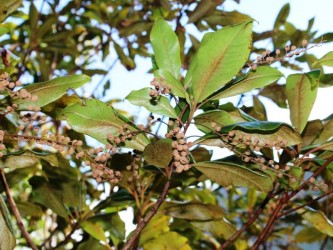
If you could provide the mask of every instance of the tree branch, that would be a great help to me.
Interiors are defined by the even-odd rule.
[[[21,217],[15,202],[12,196],[11,196],[9,187],[4,174],[3,169],[0,169],[0,177],[1,183],[2,183],[5,190],[6,195],[10,208],[16,219],[18,226],[19,227],[21,231],[23,236],[30,247],[34,250],[38,250],[37,246],[35,244],[30,237],[30,236],[25,228]]]
[[[169,190],[170,182],[170,178],[168,178],[168,179],[162,191],[162,192],[157,201],[151,209],[143,219],[138,223],[137,227],[134,232],[130,239],[128,240],[122,249],[123,250],[129,250],[133,248],[135,244],[137,239],[144,228],[156,213],[157,213],[158,209],[164,201],[166,197]]]
[[[253,246],[252,245],[251,250],[255,250],[259,248],[260,244],[265,241],[269,234],[274,223],[278,217],[278,215],[283,207],[285,203],[286,197],[287,199],[287,194],[285,193],[283,194],[282,194],[274,211],[266,225],[264,229],[257,239]]]

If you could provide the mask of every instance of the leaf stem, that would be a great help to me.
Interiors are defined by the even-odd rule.
[[[29,234],[25,228],[21,217],[15,202],[13,198],[10,193],[10,191],[3,169],[0,169],[0,177],[1,183],[2,183],[5,190],[6,196],[10,207],[16,219],[18,226],[19,227],[21,231],[23,236],[30,247],[34,250],[38,250],[37,246],[35,244],[32,240]]]

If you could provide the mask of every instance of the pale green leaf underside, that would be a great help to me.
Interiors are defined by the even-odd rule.
[[[90,77],[83,75],[71,75],[73,76],[58,77],[52,80],[45,82],[31,84],[24,88],[32,95],[36,95],[38,97],[37,101],[33,101],[16,98],[12,101],[19,105],[19,109],[22,110],[26,109],[30,106],[42,107],[58,99],[64,95],[70,88],[75,89],[80,87],[86,83],[90,81]]]
[[[114,109],[111,107],[109,107],[104,103],[98,100],[93,99],[91,100],[86,100],[85,105],[75,104],[64,109],[59,116],[58,119],[65,119],[74,130],[78,132],[86,134],[100,141],[100,142],[107,143],[107,134],[112,134],[115,136],[119,136],[119,131],[126,122],[122,118],[121,120],[120,114],[115,113]],[[130,141],[126,141],[125,146],[127,147],[136,149],[142,151],[144,150],[145,146],[149,144],[149,140],[146,136],[142,134],[138,134]],[[130,125],[129,124],[128,129],[134,132],[139,132],[136,128]]]
[[[252,72],[252,71],[248,74],[246,78],[238,82],[234,83],[229,86],[230,85],[225,85],[224,89],[219,93],[211,98],[212,99],[219,99],[229,97],[240,94],[248,92],[256,88],[258,88],[263,87],[275,82],[284,75],[279,71],[271,67],[267,66],[259,66],[256,71]]]
[[[232,185],[245,187],[249,188],[253,188],[259,191],[269,192],[273,188],[273,184],[272,180],[269,176],[254,171],[240,165],[235,164],[226,162],[211,161],[213,162],[200,162],[192,165],[204,174],[210,179],[218,184],[226,187]]]
[[[178,116],[177,115],[174,109],[170,104],[169,99],[163,96],[159,96],[158,98],[154,99],[149,96],[150,88],[142,88],[144,89],[135,90],[130,93],[125,99],[129,101],[134,105],[144,107],[149,111],[153,113],[161,115],[165,115],[172,118],[176,118]]]

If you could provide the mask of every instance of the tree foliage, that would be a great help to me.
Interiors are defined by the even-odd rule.
[[[331,33],[317,36],[312,29],[314,19],[310,19],[307,30],[299,30],[288,20],[289,4],[284,5],[277,17],[272,30],[260,33],[252,33],[253,19],[237,11],[227,12],[223,10],[223,1],[46,1],[38,5],[32,1],[23,1],[9,0],[0,8],[0,43],[2,47],[0,65],[0,249],[28,246],[34,249],[256,249],[270,245],[283,249],[300,249],[303,243],[332,244],[329,237],[333,235],[331,203],[332,185],[332,116],[322,120],[308,121],[319,88],[332,85],[332,74],[325,74],[322,66],[331,66],[332,51],[319,59],[307,52],[332,37]],[[129,71],[135,68],[135,57],[152,57],[152,80],[149,86],[132,92],[125,98],[133,104],[146,109],[151,113],[144,124],[138,124],[136,114],[129,114],[112,106],[113,100],[102,102],[109,97],[95,91],[90,98],[82,98],[79,89],[88,82],[96,89],[101,86],[108,89],[107,76],[94,86],[90,76],[105,75],[112,70],[113,64],[107,69],[95,66],[115,56]],[[267,97],[279,106],[290,110],[291,124],[267,120],[265,107],[261,102],[261,97]],[[122,212],[131,207],[136,228],[133,232],[126,232]],[[212,158],[212,152],[205,146],[214,146],[215,150],[228,149],[229,156]],[[200,41],[186,29],[193,24],[198,31],[208,31]],[[255,47],[254,42],[271,39],[274,49]],[[244,94],[253,97],[253,107],[241,106]],[[223,102],[227,98],[240,95],[239,105]],[[280,70],[284,67],[302,72],[285,75]],[[200,131],[193,136],[192,127]],[[302,70],[307,65],[311,71]]]

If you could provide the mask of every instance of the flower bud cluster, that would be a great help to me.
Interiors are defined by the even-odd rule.
[[[154,88],[150,90],[149,94],[152,98],[156,98],[160,95],[162,94],[165,95],[169,94],[171,90],[171,87],[167,85],[166,86],[165,79],[163,78],[159,78],[161,79],[155,78],[149,83],[154,87]]]
[[[327,192],[328,190],[328,186],[323,180],[319,181],[317,181],[314,177],[310,177],[309,180],[308,179],[310,185],[309,186],[309,190],[312,190],[318,192],[320,190],[324,191],[322,192]]]
[[[132,171],[133,173],[132,175],[128,177],[127,181],[129,182],[136,181],[140,179],[139,172],[139,163],[141,160],[140,156],[136,155],[135,155],[133,160],[131,164],[126,167],[126,168],[128,171]]]
[[[4,138],[5,132],[6,131],[0,130],[0,159],[4,154],[5,149],[6,151],[6,147],[5,144],[3,142]]]
[[[190,154],[189,149],[192,145],[192,143],[188,142],[186,142],[184,133],[178,125],[176,122],[176,126],[175,126],[164,136],[167,138],[172,138],[173,140],[172,144],[174,165],[176,168],[176,172],[181,173],[181,172],[189,170],[191,168],[189,154]],[[169,123],[169,125],[171,124],[173,123]]]
[[[38,96],[30,94],[26,89],[14,90],[15,87],[19,87],[23,85],[20,81],[12,82],[10,81],[8,73],[5,72],[0,75],[0,93],[6,90],[10,93],[11,97],[16,97],[34,102],[38,100]],[[5,110],[5,113],[11,113],[15,110],[17,109],[17,104],[14,104],[7,106]],[[36,107],[32,105],[28,107],[28,110],[37,111],[41,110],[40,109],[39,107]]]

